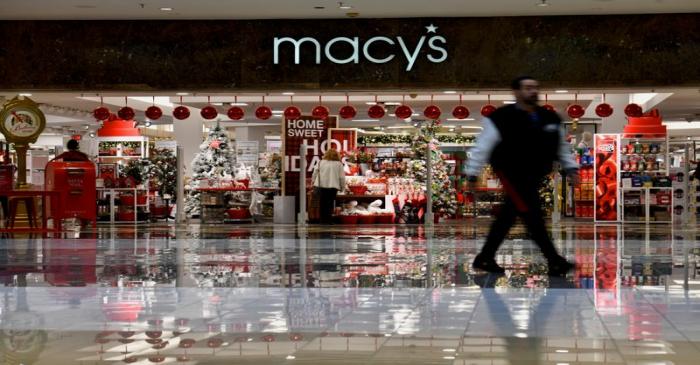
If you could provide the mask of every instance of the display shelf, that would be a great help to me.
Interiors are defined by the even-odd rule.
[[[621,189],[622,195],[622,222],[639,223],[672,223],[673,194],[672,196],[673,187],[624,187]]]

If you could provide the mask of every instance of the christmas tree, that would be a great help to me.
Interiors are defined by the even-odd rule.
[[[225,131],[217,124],[214,128],[210,129],[208,136],[200,146],[200,151],[195,157],[192,163],[192,176],[189,193],[186,200],[185,207],[185,213],[191,216],[196,216],[200,214],[200,192],[195,189],[199,186],[202,180],[218,180],[226,178],[232,178],[234,173],[235,159],[235,153]]]
[[[430,121],[424,123],[421,127],[418,134],[414,137],[411,146],[414,156],[408,167],[407,172],[408,177],[414,179],[421,189],[426,189],[427,178],[426,155],[427,151],[426,147],[430,144],[430,150],[432,177],[433,213],[437,216],[447,217],[456,214],[457,209],[456,192],[449,178],[448,167],[446,163],[442,158],[442,154],[438,147],[440,143],[435,139],[435,135],[440,125],[439,121]]]
[[[169,149],[165,148],[161,149],[155,148],[150,152],[150,168],[148,172],[149,182],[154,190],[158,191],[160,196],[170,195],[172,201],[175,201],[176,194],[177,166],[177,159],[173,152]]]

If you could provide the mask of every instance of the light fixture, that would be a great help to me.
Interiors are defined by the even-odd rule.
[[[89,125],[85,125],[82,127],[86,130],[89,130],[90,128],[90,126]]]
[[[455,130],[455,128],[450,128],[449,130],[450,132],[454,132]]]
[[[444,352],[456,352],[456,349],[448,348],[441,350]]]
[[[285,358],[288,360],[292,360],[296,359],[296,357],[292,355],[289,355]]]
[[[248,103],[240,102],[234,102],[229,104],[231,106],[248,106]]]
[[[402,103],[398,102],[385,102],[384,105],[387,106],[398,106],[402,105]]]
[[[293,92],[283,92],[282,95],[288,96],[292,96],[296,94]]]
[[[541,2],[536,5],[540,7],[545,7],[549,6],[549,5],[546,0],[541,0]]]
[[[458,92],[456,91],[448,90],[450,91],[443,91],[444,94],[455,94]]]
[[[146,121],[144,125],[148,128],[149,127],[151,127],[152,123],[151,121]]]
[[[161,7],[160,10],[163,11],[173,11],[173,8],[171,7]]]
[[[358,122],[378,122],[381,120],[377,119],[354,119],[351,121]]]
[[[185,92],[179,92],[175,94],[178,96],[185,96],[189,95],[189,93]]]
[[[444,356],[443,359],[448,360],[454,360],[457,359],[453,356]]]
[[[345,10],[349,10],[353,8],[352,6],[345,4],[342,2],[337,3],[339,4],[339,8]]]
[[[502,102],[504,103],[502,104],[515,104],[516,102],[517,101],[507,100]]]
[[[559,349],[555,351],[558,353],[569,353],[569,350],[563,349]]]
[[[365,105],[375,105],[379,103],[373,101],[369,101],[365,103],[367,104]]]
[[[568,90],[555,90],[555,93],[564,94],[564,93],[568,93]]]
[[[19,96],[25,97],[29,97],[33,95],[30,93],[20,93]]]
[[[95,134],[96,133],[93,132],[89,133],[89,136],[92,138],[96,137],[95,136]]]
[[[214,102],[210,104],[217,106],[221,106],[224,104],[220,102]]]

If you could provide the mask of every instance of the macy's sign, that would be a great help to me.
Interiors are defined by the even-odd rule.
[[[406,63],[406,71],[411,71],[421,51],[426,46],[429,50],[426,58],[433,63],[443,63],[449,55],[444,47],[447,42],[445,38],[436,34],[438,27],[432,25],[425,27],[428,34],[433,33],[430,37],[425,35],[421,36],[416,45],[411,47],[400,35],[394,38],[383,36],[377,36],[370,38],[363,42],[357,37],[336,37],[327,42],[324,47],[317,39],[310,37],[305,37],[298,39],[287,37],[274,37],[274,64],[280,64],[280,49],[284,44],[293,47],[294,53],[294,64],[300,65],[302,45],[308,44],[314,52],[315,65],[321,63],[323,54],[328,61],[337,64],[345,64],[352,63],[359,64],[361,56],[371,63],[380,64],[389,62],[398,56],[395,52],[380,58],[373,56],[371,46],[376,43],[384,43],[390,46],[399,46],[403,57]],[[352,54],[343,58],[336,57],[333,53],[334,44],[348,44],[352,50]]]

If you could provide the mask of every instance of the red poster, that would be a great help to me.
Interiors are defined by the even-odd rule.
[[[328,137],[329,129],[337,127],[337,121],[336,117],[329,117],[325,120],[319,119],[315,119],[310,116],[303,116],[296,120],[285,119],[283,123],[284,153],[284,174],[283,195],[292,196],[299,196],[300,189],[299,184],[301,163],[300,158],[300,147],[305,141],[307,145],[306,158],[307,165],[306,172],[307,181],[310,180],[313,171],[320,160],[329,147]]]
[[[620,138],[618,134],[596,134],[594,142],[595,155],[596,155],[594,168],[595,172],[595,220],[600,221],[615,222],[619,220],[619,186],[620,182],[619,157],[619,152]]]

